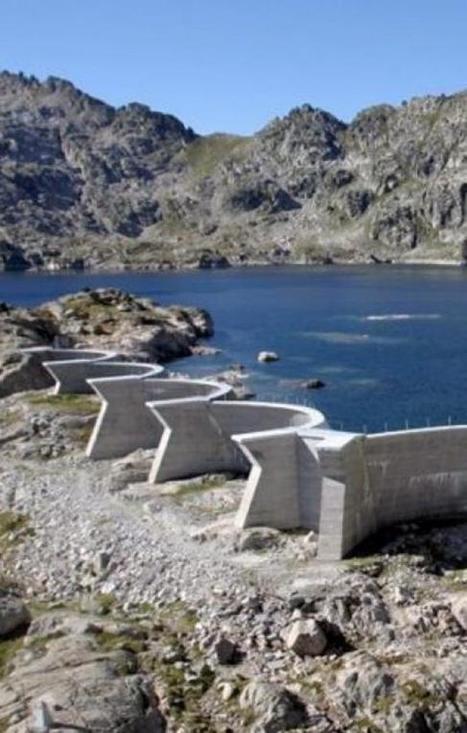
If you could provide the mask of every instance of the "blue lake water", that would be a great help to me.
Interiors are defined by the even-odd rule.
[[[337,428],[372,431],[424,425],[467,422],[467,270],[459,268],[374,266],[334,267],[292,267],[242,269],[236,270],[156,273],[0,274],[0,299],[15,304],[31,306],[86,286],[117,286],[138,294],[152,297],[163,304],[177,303],[207,308],[214,318],[216,333],[209,343],[222,349],[223,354],[210,357],[194,357],[174,363],[173,367],[193,376],[211,373],[235,363],[243,363],[251,376],[248,383],[260,399],[299,402],[315,405],[326,413],[331,423]],[[317,377],[326,382],[326,389],[309,392],[298,386],[297,381]],[[274,364],[257,364],[256,357],[260,350],[276,350],[282,359]]]

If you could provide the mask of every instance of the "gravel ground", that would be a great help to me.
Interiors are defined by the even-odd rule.
[[[147,503],[126,500],[108,493],[106,484],[110,467],[107,462],[96,464],[80,458],[45,462],[32,478],[30,467],[19,464],[0,473],[0,502],[17,513],[27,515],[34,532],[18,547],[14,570],[27,584],[31,594],[46,593],[48,597],[69,599],[87,590],[99,590],[131,603],[181,600],[198,605],[212,602],[212,598],[234,588],[239,596],[250,591],[242,570],[227,561],[209,545],[194,541],[190,536],[190,527],[182,527],[162,500],[151,502],[151,511],[147,511]]]

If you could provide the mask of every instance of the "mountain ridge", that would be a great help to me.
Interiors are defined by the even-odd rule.
[[[147,268],[293,262],[423,261],[429,259],[463,261],[467,250],[467,91],[451,95],[416,97],[398,106],[382,104],[360,111],[351,122],[344,122],[328,112],[306,104],[293,108],[287,115],[274,119],[250,137],[223,133],[199,135],[173,115],[158,112],[136,102],[116,108],[77,89],[72,83],[52,76],[42,82],[36,78],[9,72],[0,72],[0,267],[7,269],[78,267]]]

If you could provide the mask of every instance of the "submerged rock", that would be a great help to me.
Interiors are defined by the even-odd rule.
[[[318,378],[313,378],[315,379],[310,379],[305,381],[301,383],[301,386],[306,389],[320,389],[325,387],[326,383],[320,379]]]

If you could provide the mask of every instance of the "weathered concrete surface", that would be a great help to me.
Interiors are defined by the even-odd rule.
[[[149,378],[144,375],[139,375],[89,380],[89,384],[102,400],[102,406],[87,448],[87,455],[94,459],[112,458],[121,457],[139,448],[157,448],[163,433],[164,427],[146,403],[158,404],[158,400],[174,399],[178,400],[189,399],[194,395],[201,395],[213,399],[223,395],[228,396],[231,391],[230,386],[201,381],[178,379],[167,379]]]
[[[300,428],[327,427],[326,419],[319,411],[306,408],[297,409],[291,406],[281,406],[282,413],[271,413],[283,420],[286,415],[291,427],[275,430],[265,430],[233,436],[233,440],[239,445],[252,466],[247,485],[236,519],[237,526],[241,527],[265,525],[281,529],[288,529],[302,527],[317,530],[319,526],[321,495],[321,475],[317,458],[307,447],[299,435]]]
[[[93,361],[79,360],[44,362],[44,366],[54,379],[56,384],[55,389],[55,394],[89,394],[94,392],[89,380],[108,377],[133,376],[160,376],[164,370],[163,366],[141,363],[112,361],[112,355],[108,358],[104,358]]]
[[[359,507],[355,506],[352,515],[352,504],[356,501],[361,506],[365,493],[365,467],[362,448],[364,437],[356,434],[333,431],[317,431],[303,435],[303,440],[308,449],[316,458],[319,468],[321,491],[318,555],[321,559],[340,559],[358,542],[363,530],[359,523],[360,519]]]
[[[319,546],[319,557],[325,559],[337,559],[345,556],[361,541],[383,527],[399,522],[417,519],[453,518],[467,515],[467,426],[434,428],[364,436],[349,436],[338,445],[339,433],[329,434],[322,442],[315,442],[322,473],[322,499]]]
[[[253,463],[251,487],[256,487],[263,471],[257,466],[257,460],[239,446],[241,433],[249,434],[255,431],[250,440],[269,437],[261,433],[285,428],[293,434],[300,426],[326,423],[324,417],[318,411],[305,407],[256,402],[209,401],[198,399],[182,401],[171,401],[149,405],[159,419],[164,430],[151,473],[151,481],[164,481],[190,477],[198,474],[225,471],[248,472]],[[274,480],[275,470],[268,472],[271,496],[275,489],[270,482]],[[295,463],[286,459],[284,464]],[[280,479],[276,482],[279,491]]]
[[[155,482],[186,478],[206,473],[217,473],[225,471],[240,472],[245,471],[247,467],[246,461],[228,433],[224,432],[220,424],[216,421],[212,408],[213,404],[208,397],[193,397],[193,398],[147,403],[162,427],[163,433],[154,461],[150,475],[150,481]],[[218,393],[212,395],[210,399],[219,399],[222,395],[221,389],[226,390],[228,385],[218,386]],[[225,401],[229,405],[242,403]],[[230,393],[224,391],[224,398]]]
[[[33,347],[22,349],[23,353],[35,355],[41,359],[42,363],[48,362],[65,361],[76,361],[107,360],[116,356],[116,352],[104,350],[82,349],[43,347]]]
[[[52,378],[49,383],[54,385],[54,394],[71,393],[86,393],[90,391],[86,382],[83,377],[86,373],[86,369],[91,364],[109,363],[117,358],[116,352],[104,350],[79,349],[46,347],[31,347],[22,350],[22,354],[40,364],[45,380],[44,386],[49,384],[48,374]]]

